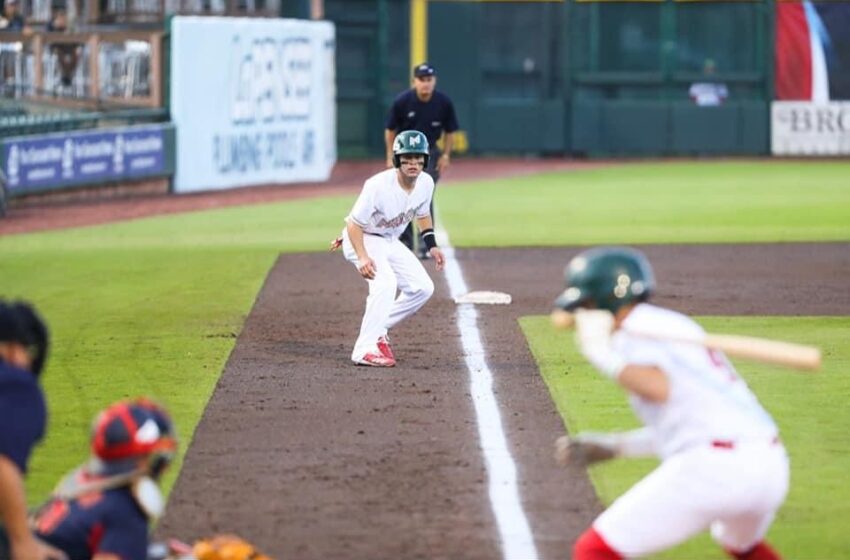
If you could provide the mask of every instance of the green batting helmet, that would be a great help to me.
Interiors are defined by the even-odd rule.
[[[568,264],[565,270],[566,289],[555,302],[556,307],[569,311],[582,307],[605,309],[615,313],[624,306],[631,303],[645,301],[654,293],[655,283],[653,271],[645,255],[639,251],[633,249],[620,247],[600,247],[587,250],[574,257]]]
[[[393,144],[393,163],[396,168],[400,167],[400,155],[409,154],[419,154],[424,155],[424,167],[427,167],[429,159],[429,146],[427,138],[423,133],[415,130],[409,130],[399,133],[396,137]]]

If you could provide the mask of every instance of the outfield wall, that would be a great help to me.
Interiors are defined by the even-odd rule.
[[[325,0],[327,17],[337,25],[338,45],[340,153],[343,157],[380,156],[384,150],[382,132],[387,109],[399,92],[410,86],[411,52],[424,52],[437,70],[439,88],[453,99],[467,149],[474,154],[542,154],[601,157],[624,156],[771,155],[771,101],[847,101],[850,97],[850,1],[803,2],[799,0],[694,1],[672,0],[635,1],[575,0],[547,0],[523,2],[494,2],[471,0],[427,0],[427,24],[413,30],[409,3],[386,0]],[[816,145],[804,146],[804,154],[817,152],[822,139],[814,139]]]

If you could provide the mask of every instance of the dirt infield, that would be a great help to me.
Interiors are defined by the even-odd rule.
[[[437,294],[419,314],[393,332],[399,366],[388,370],[354,367],[347,361],[360,321],[367,286],[339,254],[281,255],[266,281],[196,433],[158,534],[192,538],[227,529],[253,539],[276,558],[457,558],[488,559],[501,557],[500,543],[487,495],[487,482],[455,317],[444,280],[436,273]],[[567,558],[572,541],[600,509],[583,470],[558,470],[551,459],[551,444],[563,429],[516,321],[520,316],[546,313],[560,286],[561,269],[577,248],[547,249],[459,250],[457,255],[470,289],[494,289],[512,293],[513,305],[479,309],[479,322],[512,454],[518,465],[521,497],[542,558]],[[850,268],[850,244],[835,243],[720,246],[645,246],[661,283],[658,302],[693,314],[847,315],[850,311],[850,300],[841,271]],[[818,290],[800,290],[816,284]]]

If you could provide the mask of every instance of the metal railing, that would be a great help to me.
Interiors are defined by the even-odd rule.
[[[168,110],[164,108],[139,108],[104,111],[61,112],[42,112],[38,113],[18,112],[11,110],[0,110],[0,138],[95,128],[110,126],[120,126],[168,121],[169,117]]]
[[[278,17],[281,13],[281,0],[83,0],[79,2],[67,0],[63,4],[67,13],[70,28],[101,24],[144,24],[155,23],[162,24],[168,16],[177,14],[186,15],[209,15],[267,17]],[[36,26],[46,24],[51,18],[51,6],[57,0],[20,0],[20,12],[27,20],[30,25]]]
[[[0,33],[0,86],[4,97],[45,101],[71,108],[138,107],[162,107],[162,65],[161,67],[163,33],[159,31],[111,31],[107,32],[72,33],[41,32],[27,33]]]
[[[89,2],[88,21],[101,23],[110,22],[135,23],[146,22],[160,22],[170,15],[205,15],[275,17],[280,14],[280,0],[106,0],[104,9],[100,12],[100,5],[93,2]]]

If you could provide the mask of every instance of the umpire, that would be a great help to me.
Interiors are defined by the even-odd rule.
[[[453,134],[459,129],[452,100],[446,95],[436,90],[437,81],[435,67],[425,62],[414,67],[412,88],[405,91],[396,97],[388,113],[385,126],[385,143],[387,168],[394,167],[393,158],[393,144],[397,134],[407,130],[418,130],[426,135],[430,148],[430,156],[425,171],[432,176],[436,186],[441,172],[448,168],[453,146]],[[410,223],[399,239],[410,249],[414,250],[413,222]],[[429,257],[424,243],[419,240],[417,251],[420,260]],[[438,150],[437,141],[445,131],[444,151]],[[430,208],[432,222],[434,219],[433,196]]]

